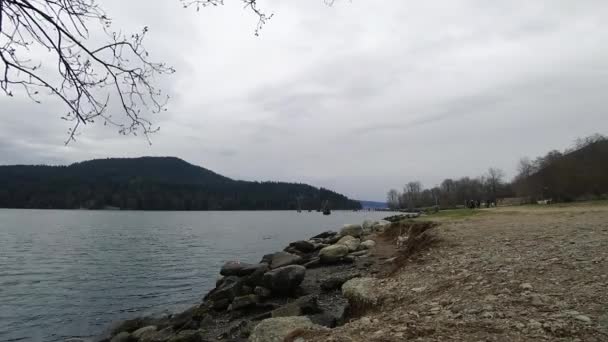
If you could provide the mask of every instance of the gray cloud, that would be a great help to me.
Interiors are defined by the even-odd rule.
[[[498,166],[512,176],[517,159],[568,146],[576,137],[608,130],[605,95],[608,84],[608,32],[603,28],[608,9],[606,1],[525,1],[493,2],[470,0],[456,2],[372,1],[340,2],[329,8],[322,1],[270,0],[259,3],[276,14],[257,38],[252,35],[257,20],[236,2],[198,12],[182,9],[177,0],[160,2],[100,0],[117,25],[129,33],[149,25],[148,47],[152,56],[175,66],[178,72],[171,77],[158,79],[159,85],[173,96],[168,112],[152,117],[162,127],[150,146],[143,138],[118,136],[115,128],[96,125],[84,129],[76,144],[63,145],[68,124],[59,119],[63,110],[59,102],[46,98],[41,106],[20,98],[0,97],[0,160],[4,163],[67,163],[90,158],[149,155],[174,155],[237,179],[301,181],[328,187],[357,198],[382,200],[386,191],[417,178],[430,187],[445,178],[482,174],[489,166]]]

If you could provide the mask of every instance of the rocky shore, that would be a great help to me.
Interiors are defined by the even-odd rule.
[[[212,290],[204,296],[201,303],[183,312],[162,318],[144,317],[124,321],[113,327],[102,342],[163,342],[242,341],[262,342],[283,341],[291,334],[300,330],[323,330],[342,325],[358,311],[358,307],[373,299],[373,294],[364,286],[367,278],[388,271],[388,261],[394,252],[390,246],[379,245],[378,234],[391,224],[387,221],[372,222],[368,220],[362,224],[346,225],[337,232],[327,231],[305,240],[293,242],[282,251],[265,255],[258,263],[228,262],[218,271],[221,276]]]

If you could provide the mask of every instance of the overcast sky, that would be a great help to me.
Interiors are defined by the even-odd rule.
[[[20,97],[0,97],[0,163],[64,164],[93,158],[171,155],[237,179],[297,181],[328,187],[356,199],[383,200],[388,189],[417,179],[430,188],[446,177],[478,176],[492,166],[504,169],[510,178],[520,157],[535,157],[552,149],[564,149],[578,137],[608,131],[608,1],[485,1],[343,0],[328,8],[322,0],[258,0],[260,7],[275,14],[257,38],[253,35],[257,19],[234,0],[223,6],[196,11],[183,9],[178,0],[148,1],[97,0],[114,20],[114,28],[135,31],[147,24],[150,28],[147,45],[154,59],[167,62],[177,68],[177,74],[157,80],[172,97],[168,112],[152,117],[162,130],[153,136],[151,147],[144,138],[118,136],[115,128],[89,125],[75,143],[63,146],[69,124],[59,118],[66,110],[53,98],[44,98],[40,106]]]

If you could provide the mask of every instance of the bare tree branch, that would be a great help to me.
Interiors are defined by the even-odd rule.
[[[13,96],[16,88],[21,89],[33,100],[39,103],[38,97],[42,90],[56,96],[69,108],[63,119],[75,122],[68,132],[67,143],[74,140],[80,125],[94,122],[99,118],[106,124],[116,125],[121,134],[149,134],[158,130],[152,123],[146,114],[164,111],[168,98],[153,83],[155,75],[174,73],[174,69],[163,63],[149,61],[143,42],[149,28],[144,27],[140,33],[129,35],[111,31],[111,21],[93,0],[0,0],[0,88],[7,96]],[[90,47],[90,33],[88,27],[96,21],[105,34],[107,42],[99,47]],[[48,63],[35,62],[29,58],[33,55],[47,53],[57,60],[54,67]],[[115,120],[110,112],[113,98],[127,120]]]

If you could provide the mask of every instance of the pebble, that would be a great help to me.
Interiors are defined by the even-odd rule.
[[[591,323],[591,318],[585,315],[579,315],[575,316],[575,319],[582,322],[587,323]]]
[[[520,288],[525,291],[530,291],[534,288],[533,287],[530,283],[522,283],[521,285],[520,283]]]

